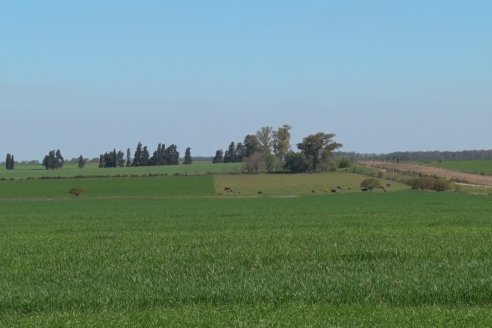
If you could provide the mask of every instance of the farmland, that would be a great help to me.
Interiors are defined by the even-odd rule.
[[[0,181],[0,291],[0,326],[225,326],[275,326],[280,322],[294,326],[465,326],[489,326],[491,322],[492,223],[490,215],[492,207],[489,197],[454,193],[403,192],[373,193],[299,194],[294,198],[276,198],[273,192],[281,193],[286,188],[257,176],[250,176],[258,180],[248,185],[235,175],[223,177],[206,175],[101,179],[73,179]],[[217,183],[236,183],[235,188],[254,191],[259,185],[273,183],[271,197],[225,197],[216,195]],[[73,183],[83,183],[87,192],[76,198],[66,194]],[[340,183],[357,183],[344,173],[333,173]],[[307,189],[307,185],[291,181],[285,183]]]
[[[0,179],[15,179],[38,178],[46,177],[51,178],[55,178],[59,177],[63,178],[84,177],[110,177],[126,175],[134,175],[138,176],[149,175],[156,175],[191,174],[220,173],[228,173],[241,172],[243,168],[243,163],[212,164],[210,163],[198,163],[190,165],[176,165],[158,166],[136,167],[124,167],[107,169],[103,168],[99,168],[97,164],[89,163],[83,169],[79,169],[75,164],[65,164],[62,169],[52,170],[46,170],[42,165],[17,165],[15,170],[6,170],[4,166],[0,167]]]
[[[450,170],[464,172],[468,173],[479,174],[492,175],[492,160],[469,160],[467,161],[444,161],[438,162],[440,161],[428,162],[418,162],[418,164],[435,167],[442,168]]]
[[[230,188],[233,192],[226,195],[256,195],[259,191],[264,195],[293,195],[313,193],[324,193],[331,192],[332,189],[338,192],[351,192],[360,191],[360,183],[368,177],[363,175],[355,174],[343,171],[320,174],[281,174],[269,175],[265,174],[261,175],[217,175],[215,178],[215,188],[219,194],[226,188]],[[409,189],[409,187],[400,183],[386,180],[381,180],[388,191],[395,191]]]

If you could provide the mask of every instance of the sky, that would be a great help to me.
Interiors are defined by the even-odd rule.
[[[292,147],[307,135],[319,132],[335,133],[344,150],[365,153],[380,153],[409,150],[492,149],[492,2],[488,0],[339,1],[243,0],[179,0],[174,1],[74,0],[17,0],[0,2],[0,154],[13,153],[17,160],[41,159],[50,149],[60,149],[66,159],[78,156],[95,157],[108,150],[134,148],[139,140],[153,150],[158,143],[177,144],[181,153],[190,146],[193,155],[209,156],[265,126],[292,125]]]

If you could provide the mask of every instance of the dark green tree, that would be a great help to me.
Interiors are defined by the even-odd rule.
[[[141,159],[141,165],[139,166],[148,166],[150,163],[150,155],[147,146],[144,146]]]
[[[11,166],[11,155],[9,152],[6,157],[6,169],[8,170],[12,169],[10,168]]]
[[[320,167],[325,171],[326,167],[334,163],[334,159],[332,153],[332,151],[342,147],[342,145],[333,141],[335,134],[331,133],[327,133],[319,132],[319,133],[305,137],[301,143],[297,144],[297,146],[304,156],[309,166],[309,170],[313,172],[317,172]]]
[[[225,152],[223,160],[224,163],[232,163],[237,162],[237,156],[235,144],[234,142],[231,142],[228,148]]]
[[[215,156],[213,158],[212,163],[216,164],[217,163],[223,163],[223,151],[221,150],[217,150]]]
[[[104,155],[100,155],[99,160],[99,168],[103,168],[105,167],[104,164],[105,166],[104,159]]]
[[[61,154],[60,150],[57,150],[56,153],[56,160],[57,168],[62,168],[64,164],[65,161],[64,160],[63,156]]]
[[[308,166],[305,159],[304,155],[301,153],[293,152],[289,152],[286,154],[284,168],[288,171],[295,173],[299,173],[308,171]]]
[[[51,170],[61,168],[63,167],[64,160],[62,155],[61,154],[60,150],[54,151],[56,150],[52,150],[45,156],[42,162],[42,164],[46,169]]]
[[[142,144],[143,143],[139,142],[135,151],[132,166],[142,166],[142,157],[143,155]]]
[[[125,167],[125,161],[124,154],[121,150],[117,152],[116,157],[116,166],[119,167]]]
[[[78,159],[78,168],[81,169],[85,167],[86,161],[82,155],[80,155]]]
[[[165,151],[166,164],[169,165],[178,165],[179,163],[179,153],[177,150],[177,146],[173,144],[171,144]]]
[[[183,164],[189,165],[192,164],[191,150],[189,146],[185,151],[184,162]]]
[[[247,135],[245,137],[243,145],[244,145],[244,152],[243,157],[248,157],[252,155],[254,153],[260,150],[260,147],[258,139],[256,135]]]
[[[243,144],[241,143],[237,143],[236,148],[236,152],[237,160],[238,162],[242,162],[244,160],[245,154],[245,148]]]

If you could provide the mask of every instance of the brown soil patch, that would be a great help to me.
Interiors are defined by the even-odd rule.
[[[421,174],[441,177],[453,180],[455,181],[478,185],[492,186],[492,176],[485,176],[474,174],[466,173],[444,169],[425,166],[421,165],[406,163],[381,162],[377,161],[361,161],[360,164],[377,168],[387,170],[391,170],[393,169],[400,172],[413,172]]]

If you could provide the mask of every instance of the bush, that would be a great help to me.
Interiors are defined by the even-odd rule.
[[[82,193],[86,191],[83,188],[77,187],[75,188],[70,189],[69,194],[71,194],[77,197]]]
[[[369,190],[382,187],[382,185],[380,181],[376,179],[372,178],[368,178],[368,179],[363,180],[360,185],[361,188],[365,188]]]
[[[341,169],[346,168],[348,168],[352,166],[352,162],[349,158],[343,157],[337,159],[336,164],[337,168]]]
[[[414,178],[407,180],[407,184],[411,186],[415,190],[425,190],[444,191],[452,189],[452,185],[450,181],[446,179],[427,176],[427,177]]]

